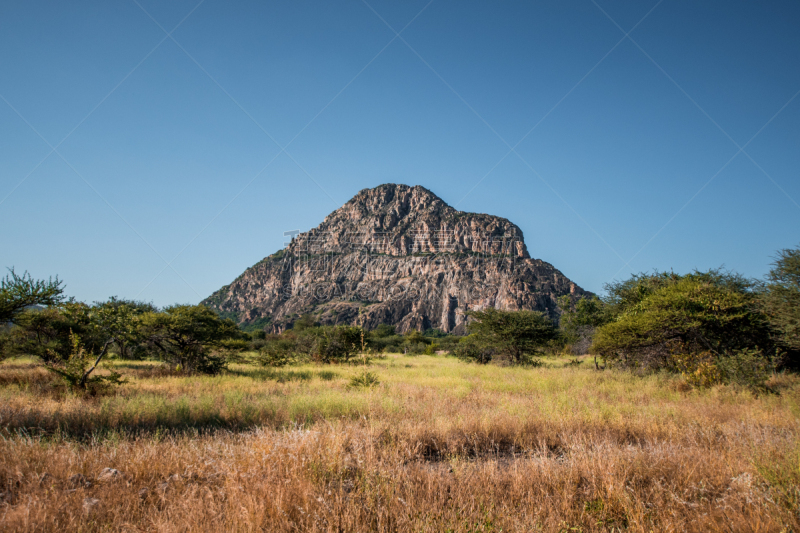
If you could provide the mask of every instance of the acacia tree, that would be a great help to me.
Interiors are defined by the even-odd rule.
[[[157,312],[158,310],[153,304],[141,301],[121,299],[113,296],[107,302],[96,302],[92,308],[97,319],[107,326],[113,328],[115,338],[113,344],[117,347],[120,359],[140,358],[139,348],[143,347],[145,338],[140,323],[141,316],[149,312]]]
[[[784,249],[779,251],[767,278],[761,297],[762,306],[772,325],[779,334],[781,344],[795,351],[800,350],[800,247],[793,249]]]
[[[43,306],[47,307],[57,305],[64,300],[63,291],[63,284],[58,278],[45,280],[35,280],[26,271],[21,275],[16,274],[13,268],[9,268],[9,274],[0,280],[0,324],[14,323],[21,313],[32,306]]]
[[[609,360],[632,366],[664,367],[670,365],[670,358],[676,354],[693,354],[706,353],[716,357],[728,355],[740,350],[759,348],[766,351],[772,350],[769,325],[763,313],[758,311],[755,283],[737,274],[718,270],[682,275],[670,273],[639,274],[627,281],[605,286],[609,294],[606,300],[612,313],[611,321],[599,327],[593,339],[592,349]]]
[[[138,334],[138,324],[134,316],[126,306],[88,305],[70,300],[60,308],[30,313],[29,322],[25,327],[29,328],[33,325],[41,325],[50,336],[48,344],[40,353],[48,369],[60,375],[73,387],[84,390],[123,383],[120,374],[111,371],[105,376],[92,375],[109,352],[111,345],[118,345]]]
[[[121,382],[119,374],[112,372],[104,376],[93,375],[112,345],[131,335],[136,326],[125,313],[101,306],[92,306],[70,300],[59,305],[42,309],[27,309],[18,315],[10,337],[10,346],[15,353],[38,356],[49,370],[60,375],[73,387],[84,390]]]
[[[561,313],[559,324],[559,328],[565,341],[570,344],[573,355],[582,355],[588,353],[596,328],[608,322],[610,318],[608,306],[596,296],[580,298],[575,301],[570,295],[564,295],[557,300]]]
[[[476,341],[485,346],[489,346],[499,355],[505,355],[513,364],[522,364],[531,361],[530,357],[538,353],[545,344],[558,336],[558,332],[553,323],[547,316],[540,312],[532,311],[503,311],[491,308],[481,311],[472,311],[467,314],[475,320],[469,323],[468,328]]]
[[[0,280],[0,360],[17,350],[18,341],[22,339],[16,326],[24,316],[30,313],[33,307],[40,306],[50,307],[58,305],[64,300],[62,283],[58,278],[45,280],[35,280],[26,272],[19,276],[12,267],[7,275]]]
[[[162,312],[145,312],[140,319],[147,344],[153,348],[164,361],[186,371],[193,371],[210,374],[214,374],[225,368],[227,361],[226,356],[232,342],[240,338],[242,334],[236,323],[229,319],[222,319],[210,309],[202,305],[177,305],[165,308]]]

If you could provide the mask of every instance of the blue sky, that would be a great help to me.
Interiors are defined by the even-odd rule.
[[[390,182],[424,185],[457,209],[502,215],[522,227],[531,256],[549,261],[585,289],[599,292],[607,281],[654,268],[684,271],[723,266],[756,277],[765,274],[775,250],[800,243],[800,5],[796,2],[569,0],[544,2],[386,1],[282,2],[160,1],[30,2],[8,0],[0,4],[0,177],[1,265],[66,280],[68,294],[89,302],[114,295],[165,304],[199,301],[284,244],[283,231],[309,229],[363,188]]]

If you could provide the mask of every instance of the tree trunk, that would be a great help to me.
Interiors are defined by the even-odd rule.
[[[97,367],[101,360],[105,355],[107,351],[109,346],[114,342],[114,338],[105,343],[93,366],[86,371],[81,378],[78,384],[79,388],[85,388],[89,376]]]

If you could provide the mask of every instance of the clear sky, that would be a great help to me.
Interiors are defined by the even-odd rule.
[[[522,228],[531,256],[549,261],[585,289],[599,292],[607,281],[654,268],[681,272],[723,266],[758,278],[767,271],[774,251],[800,243],[800,2],[601,0],[522,1],[362,0],[267,2],[121,0],[56,2],[4,0],[0,5],[0,266],[26,270],[38,278],[57,274],[67,283],[67,293],[87,302],[115,295],[163,304],[197,302],[284,245],[283,231],[308,230],[362,189],[389,182],[424,185],[457,209],[504,216]]]

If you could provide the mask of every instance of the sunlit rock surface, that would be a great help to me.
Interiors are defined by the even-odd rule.
[[[399,332],[437,328],[446,332],[463,333],[467,311],[493,307],[506,310],[538,310],[556,316],[556,299],[563,295],[581,296],[587,293],[547,262],[530,258],[520,229],[508,220],[490,215],[459,212],[423,187],[388,184],[360,192],[343,206],[327,216],[318,227],[295,236],[286,248],[264,259],[205,300],[204,304],[244,325],[259,325],[271,332],[283,331],[302,314],[310,314],[321,324],[355,324],[371,329],[383,323],[396,325]]]

